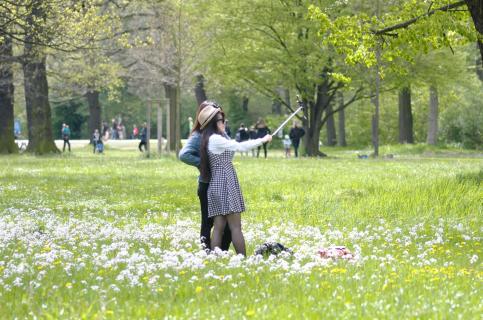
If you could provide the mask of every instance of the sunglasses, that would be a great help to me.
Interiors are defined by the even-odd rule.
[[[211,106],[215,108],[222,109],[220,105],[216,102],[212,101],[207,101],[206,103]]]

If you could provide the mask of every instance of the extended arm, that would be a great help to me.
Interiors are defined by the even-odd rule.
[[[245,152],[250,150],[261,145],[265,142],[267,138],[262,138],[241,142],[237,142],[234,140],[229,140],[217,134],[213,134],[210,138],[209,145],[209,149],[212,153],[216,154],[220,154],[227,150],[230,151],[236,151]]]

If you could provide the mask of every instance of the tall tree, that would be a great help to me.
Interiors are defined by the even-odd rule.
[[[26,151],[38,154],[42,154],[54,152],[59,152],[54,142],[52,129],[51,114],[51,109],[49,99],[49,90],[46,71],[46,56],[45,49],[35,44],[39,42],[39,35],[43,33],[43,25],[46,19],[46,14],[43,8],[42,0],[34,0],[26,18],[27,30],[25,37],[24,48],[24,55],[25,57],[23,65],[25,96],[28,125],[28,134],[29,142]]]
[[[333,115],[333,111],[332,104],[329,104],[328,108],[327,109],[328,117],[326,125],[327,133],[327,145],[330,146],[335,146],[337,142],[336,129],[335,124],[335,120]]]
[[[197,104],[200,105],[203,101],[207,100],[207,97],[206,92],[204,86],[204,77],[202,74],[198,74],[195,78],[196,79],[195,90],[194,88],[195,93],[196,101],[197,99]]]
[[[38,154],[53,152],[58,152],[53,140],[46,62],[49,51],[72,52],[89,46],[93,36],[103,30],[98,22],[102,21],[102,17],[91,13],[98,10],[98,0],[75,1],[39,0],[19,0],[14,2],[6,2],[0,6],[0,21],[7,21],[0,30],[0,37],[9,37],[14,41],[14,45],[23,46],[23,54],[9,59],[21,63],[24,74],[25,95],[27,114],[29,143],[27,151]],[[0,61],[5,62],[5,57],[0,56]]]
[[[428,126],[427,143],[431,145],[436,145],[438,138],[438,123],[439,107],[439,103],[437,87],[431,84],[429,91],[430,91],[429,107],[428,122]]]
[[[211,49],[204,59],[212,78],[222,78],[224,83],[236,84],[243,82],[270,98],[278,100],[280,96],[277,91],[277,87],[294,88],[298,93],[307,107],[304,111],[304,118],[300,117],[306,132],[304,138],[305,152],[311,156],[325,156],[319,149],[320,132],[331,115],[345,108],[360,96],[361,90],[356,80],[352,78],[352,97],[345,102],[343,106],[327,111],[337,92],[349,84],[350,80],[340,74],[347,67],[330,46],[320,42],[317,34],[318,23],[307,19],[308,5],[314,1],[278,2],[269,2],[259,0],[247,2],[235,2],[215,1],[210,2],[210,8],[203,8],[207,20],[206,36],[209,40]],[[333,6],[333,14],[337,14],[338,9],[336,1],[329,1]],[[288,110],[293,111],[292,107],[284,101],[280,101]],[[316,1],[321,4],[328,1]]]
[[[400,90],[399,95],[399,143],[414,143],[413,132],[413,121],[411,101],[411,91],[409,86],[405,86]]]
[[[14,131],[14,92],[13,77],[12,62],[0,63],[0,153],[18,153],[18,148],[15,142]],[[0,56],[6,57],[13,57],[12,39],[5,35],[2,40],[0,37]]]
[[[343,108],[339,111],[338,116],[338,128],[337,141],[337,145],[342,147],[347,146],[346,138],[345,121],[345,111]],[[344,105],[344,97],[342,92],[341,91],[338,95],[338,103],[339,107]]]

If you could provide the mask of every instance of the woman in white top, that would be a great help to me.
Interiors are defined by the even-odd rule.
[[[230,139],[225,132],[225,119],[224,114],[219,108],[209,107],[205,107],[199,114],[198,119],[202,133],[200,153],[201,159],[200,170],[202,178],[210,181],[208,192],[208,217],[214,217],[214,226],[213,235],[211,239],[211,249],[220,248],[224,228],[228,222],[232,235],[232,241],[237,254],[246,255],[245,242],[241,228],[241,212],[245,211],[245,207],[237,176],[232,161],[234,155],[236,151],[245,152],[249,150],[271,141],[272,137],[268,134],[262,138],[240,142],[240,143]]]

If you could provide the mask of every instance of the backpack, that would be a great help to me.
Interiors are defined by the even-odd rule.
[[[102,153],[104,149],[104,147],[103,143],[97,143],[96,148],[96,150],[100,153]]]

